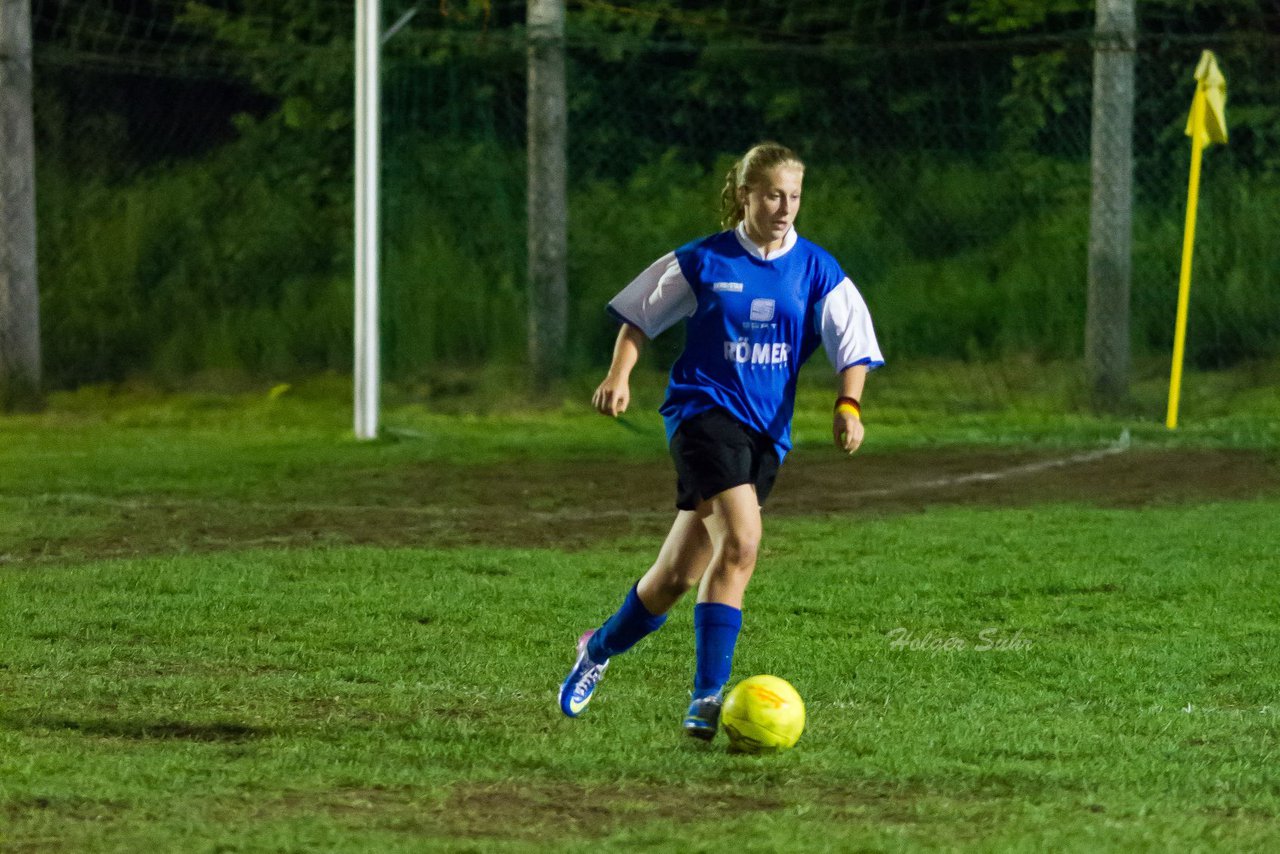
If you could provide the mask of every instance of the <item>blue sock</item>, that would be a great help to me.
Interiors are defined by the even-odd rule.
[[[719,692],[729,679],[736,642],[742,623],[742,610],[720,603],[698,603],[694,609],[694,619],[696,650],[696,668],[694,690],[695,699]]]
[[[666,620],[666,614],[655,615],[648,611],[638,596],[637,587],[633,585],[621,606],[590,639],[587,646],[588,654],[593,661],[600,662],[628,650],[644,637],[660,628]]]

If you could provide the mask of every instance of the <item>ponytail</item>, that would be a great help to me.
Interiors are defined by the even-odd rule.
[[[721,194],[720,210],[721,214],[721,225],[726,229],[733,229],[741,222],[745,214],[744,205],[738,195],[737,190],[742,161],[738,160],[731,168],[726,177],[726,182]]]

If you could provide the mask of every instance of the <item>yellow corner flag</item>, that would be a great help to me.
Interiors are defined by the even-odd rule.
[[[1185,344],[1191,271],[1202,155],[1204,147],[1211,143],[1226,143],[1228,138],[1225,114],[1226,81],[1211,50],[1204,50],[1194,74],[1197,86],[1185,132],[1192,140],[1191,165],[1177,308],[1172,369],[1166,424],[1168,429],[1176,429]]]
[[[1204,50],[1193,76],[1198,82],[1193,104],[1185,130],[1187,136],[1195,136],[1197,129],[1203,134],[1205,145],[1210,142],[1224,144],[1228,141],[1228,136],[1225,117],[1226,81],[1217,64],[1216,58],[1212,51]],[[1202,109],[1197,120],[1197,102],[1202,102]]]

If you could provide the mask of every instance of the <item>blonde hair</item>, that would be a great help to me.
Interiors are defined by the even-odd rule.
[[[733,166],[726,175],[726,183],[721,195],[721,224],[728,229],[735,228],[745,217],[745,207],[739,196],[738,190],[758,185],[772,169],[783,166],[804,170],[804,164],[792,150],[776,142],[762,142],[753,146]]]

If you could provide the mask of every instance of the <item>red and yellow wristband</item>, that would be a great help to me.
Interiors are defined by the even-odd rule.
[[[835,403],[835,414],[852,415],[861,421],[861,407],[860,403],[856,398],[845,396],[839,396]]]

